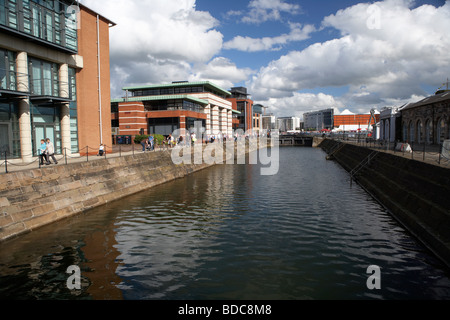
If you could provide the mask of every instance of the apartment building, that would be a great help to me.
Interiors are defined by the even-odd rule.
[[[9,159],[17,159],[28,163],[39,154],[40,139],[50,138],[54,143],[57,154],[83,154],[88,146],[95,148],[101,143],[111,146],[110,78],[109,39],[109,29],[116,24],[76,1],[50,0],[0,0],[0,153],[7,155]]]

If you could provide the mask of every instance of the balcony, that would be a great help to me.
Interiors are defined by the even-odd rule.
[[[76,15],[69,11],[70,5],[59,1],[42,1],[43,5],[30,0],[4,0],[0,2],[0,31],[43,45],[51,46],[66,53],[72,54],[76,54],[78,50],[77,28]]]

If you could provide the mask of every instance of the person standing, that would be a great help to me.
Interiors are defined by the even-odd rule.
[[[59,164],[58,163],[54,155],[55,149],[53,144],[49,138],[47,138],[47,145],[46,149],[47,159],[47,165],[49,165],[51,164],[50,157],[51,157],[55,164]]]
[[[40,165],[44,165],[44,160],[45,158],[45,162],[48,163],[48,159],[46,151],[47,147],[46,143],[44,139],[41,139],[40,152],[39,157],[40,161]]]

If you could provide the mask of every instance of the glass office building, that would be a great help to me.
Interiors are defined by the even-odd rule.
[[[80,89],[87,93],[91,91],[97,94],[98,88],[86,88],[86,84],[77,82],[78,76],[81,72],[97,79],[97,64],[91,69],[81,55],[81,51],[85,54],[84,46],[79,43],[80,32],[93,32],[80,29],[81,16],[99,23],[98,14],[74,1],[42,0],[0,0],[0,152],[10,159],[21,159],[26,162],[39,155],[40,140],[48,138],[54,143],[57,154],[77,154],[80,150],[79,140],[80,128],[79,116],[80,106],[77,94]],[[102,18],[108,30],[111,22]],[[105,81],[109,87],[109,75]],[[107,46],[109,51],[109,39]]]

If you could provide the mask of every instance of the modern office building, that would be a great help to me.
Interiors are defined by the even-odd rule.
[[[278,125],[277,126],[280,132],[286,132],[299,130],[301,126],[301,119],[297,117],[279,117],[277,120]]]
[[[83,153],[86,145],[96,149],[100,143],[111,145],[110,116],[109,29],[114,23],[83,5],[79,4],[75,1],[51,0],[0,0],[0,151],[8,155],[8,159],[20,159],[27,163],[39,153],[40,139],[49,138],[54,142],[57,155],[65,152],[69,155]]]
[[[230,89],[231,96],[227,99],[232,102],[232,108],[236,111],[234,116],[233,127],[234,130],[239,129],[243,130],[245,132],[254,128],[254,123],[252,115],[253,107],[254,102],[250,98],[250,96],[247,91],[247,88],[243,87],[236,87]]]
[[[277,129],[277,119],[275,115],[272,114],[262,115],[262,129],[265,130],[272,131]]]
[[[167,84],[123,88],[126,97],[112,100],[113,122],[113,131],[119,136],[129,136],[133,137],[140,134],[159,134],[167,136],[178,129],[184,134],[195,127],[195,122],[200,122],[206,130],[206,135],[231,135],[233,116],[232,102],[226,100],[231,96],[230,92],[208,81],[202,82],[175,82]]]
[[[306,131],[319,131],[325,129],[332,130],[334,123],[334,109],[327,109],[313,112],[305,113],[304,116],[304,127]]]

